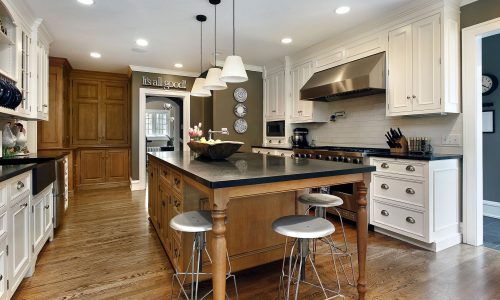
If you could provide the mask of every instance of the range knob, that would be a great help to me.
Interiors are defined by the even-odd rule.
[[[355,158],[353,161],[354,164],[361,164],[361,160],[359,158]]]
[[[316,157],[316,159],[321,159],[322,157],[322,155],[321,154],[317,154]]]
[[[307,154],[307,158],[313,158],[313,154]]]
[[[337,156],[333,159],[337,162],[341,161],[340,160],[340,157],[338,156]]]
[[[333,160],[333,157],[332,156],[328,156],[327,155],[326,160],[331,161]]]
[[[299,157],[302,158],[306,158],[306,155],[304,154],[299,154]]]
[[[349,163],[351,162],[351,158],[349,157],[345,157],[344,160],[344,162]]]
[[[340,162],[344,162],[345,161],[345,157],[343,156],[342,155],[339,159]]]

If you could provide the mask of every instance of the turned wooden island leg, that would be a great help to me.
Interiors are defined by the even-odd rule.
[[[367,212],[366,208],[367,204],[367,189],[364,183],[362,182],[356,184],[359,197],[357,201],[359,206],[357,216],[357,238],[358,260],[358,269],[359,275],[357,284],[358,294],[360,300],[365,299],[366,287],[366,266],[367,244],[368,235]]]
[[[210,201],[212,205],[212,213],[213,225],[212,230],[213,234],[212,245],[212,272],[213,294],[213,300],[224,300],[226,293],[226,280],[227,266],[226,268],[227,260],[227,246],[225,237],[226,227],[225,222],[227,205],[229,201],[227,194],[219,190],[214,190],[210,198]]]

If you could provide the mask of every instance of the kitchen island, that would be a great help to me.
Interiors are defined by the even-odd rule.
[[[363,300],[366,290],[366,278],[365,274],[368,225],[367,221],[366,174],[375,171],[375,167],[370,166],[312,160],[299,158],[276,157],[250,153],[236,153],[226,160],[216,161],[194,158],[190,152],[158,152],[148,153],[149,159],[148,178],[149,216],[172,263],[178,270],[182,270],[187,264],[185,257],[189,257],[190,246],[192,235],[179,233],[170,229],[168,222],[174,216],[185,211],[208,209],[212,211],[213,229],[209,236],[209,241],[213,264],[207,267],[213,274],[214,299],[224,299],[226,284],[226,251],[228,251],[234,272],[281,259],[286,239],[272,232],[271,223],[280,216],[304,213],[304,208],[296,202],[297,196],[310,188],[342,184],[355,183],[359,194],[359,204],[357,229],[358,267],[358,287],[359,298]]]

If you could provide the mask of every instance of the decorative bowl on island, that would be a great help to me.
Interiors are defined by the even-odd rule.
[[[191,140],[188,144],[191,150],[196,153],[200,156],[214,160],[222,160],[228,157],[237,152],[244,143],[235,141],[219,141],[221,140],[213,141],[206,141],[204,142]]]

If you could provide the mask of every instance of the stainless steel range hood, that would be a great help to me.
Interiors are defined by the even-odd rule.
[[[354,61],[329,69],[315,73],[300,90],[300,96],[302,100],[321,101],[332,101],[359,97],[376,94],[384,93],[386,88],[385,61],[385,51],[371,56]]]

